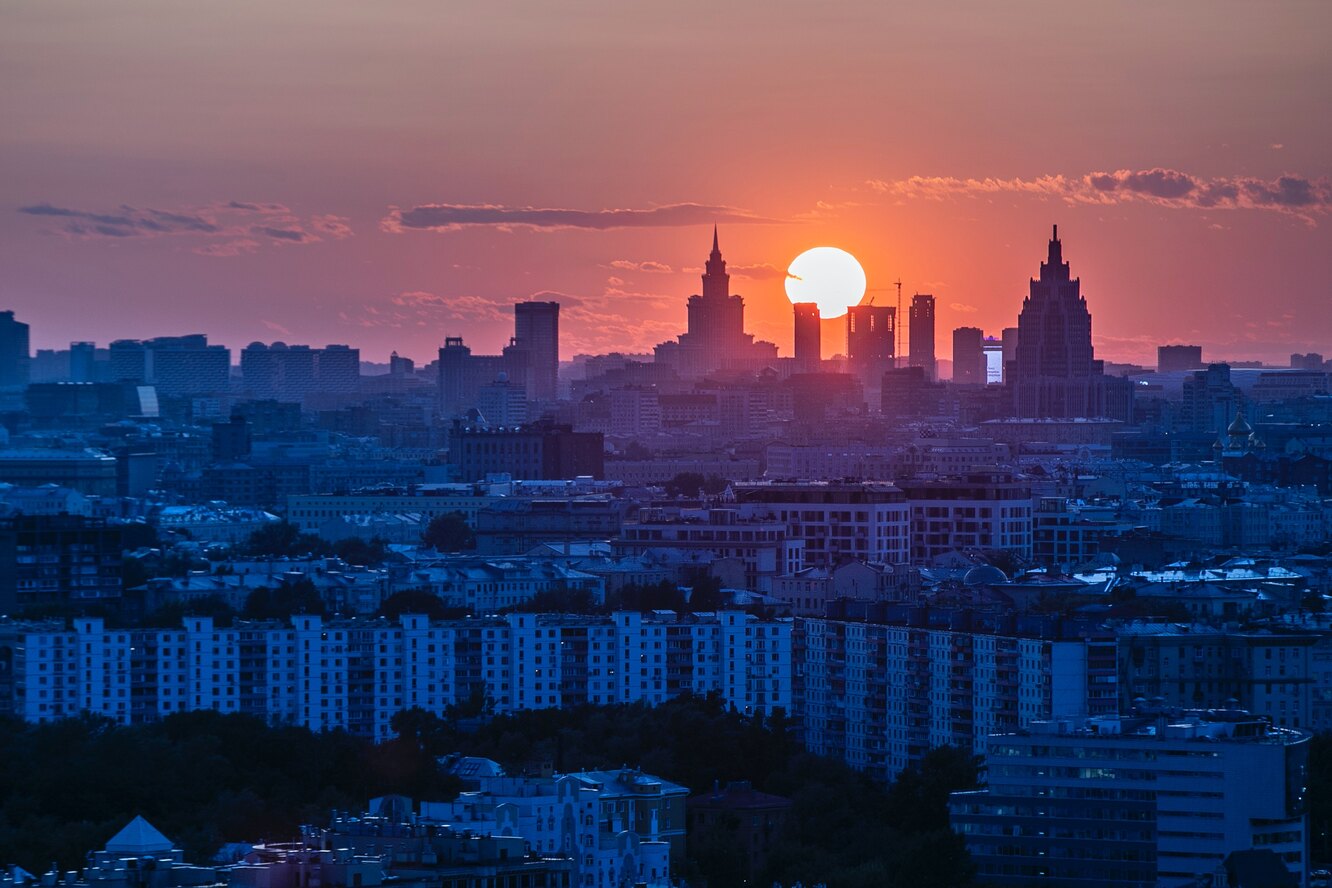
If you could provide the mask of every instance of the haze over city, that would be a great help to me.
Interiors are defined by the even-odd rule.
[[[10,5],[0,35],[0,167],[0,265],[5,302],[33,324],[34,347],[199,330],[236,349],[253,340],[346,341],[377,361],[393,350],[427,361],[447,332],[489,352],[506,342],[510,302],[555,297],[563,304],[565,353],[647,350],[681,329],[710,226],[716,221],[754,332],[790,353],[789,308],[781,287],[787,264],[808,246],[841,246],[865,265],[871,297],[888,298],[894,281],[937,296],[940,329],[1010,325],[1051,221],[1062,224],[1094,314],[1099,356],[1148,363],[1157,343],[1194,342],[1219,358],[1279,361],[1331,337],[1330,137],[1332,8],[1323,3],[1137,2],[1070,8],[1068,3],[683,3],[655,8],[598,3],[351,3],[44,3]]]

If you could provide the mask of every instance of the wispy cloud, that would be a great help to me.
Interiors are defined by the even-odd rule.
[[[614,259],[607,265],[612,269],[650,273],[669,273],[673,271],[672,267],[668,264],[653,260],[640,260]]]
[[[459,230],[466,227],[486,226],[504,230],[523,228],[534,230],[643,228],[674,227],[711,224],[715,222],[742,223],[770,223],[779,221],[740,208],[690,203],[678,203],[642,209],[623,208],[596,210],[504,206],[493,204],[439,204],[422,204],[408,209],[392,207],[380,224],[384,230],[396,233],[411,230],[443,232]]]
[[[880,193],[905,199],[937,200],[1010,194],[1059,199],[1071,204],[1111,205],[1135,201],[1171,208],[1202,210],[1264,210],[1295,215],[1311,223],[1332,209],[1332,184],[1326,179],[1313,179],[1296,175],[1283,175],[1273,179],[1240,176],[1207,178],[1168,168],[1093,172],[1078,176],[1050,175],[1027,179],[932,177],[919,176],[896,180],[870,180],[869,187]]]
[[[19,214],[51,220],[60,234],[77,239],[147,239],[163,237],[177,237],[196,254],[218,257],[236,256],[257,251],[265,243],[314,243],[326,237],[340,239],[351,236],[352,230],[346,217],[327,215],[314,216],[307,221],[282,204],[232,200],[205,206],[164,209],[123,205],[111,211],[56,206],[48,202],[18,207]]]

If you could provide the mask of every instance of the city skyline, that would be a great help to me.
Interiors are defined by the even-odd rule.
[[[7,306],[32,325],[34,348],[201,330],[236,349],[251,341],[347,342],[375,361],[394,351],[424,360],[451,334],[488,353],[505,344],[511,303],[561,301],[566,352],[645,351],[684,328],[685,303],[700,270],[699,233],[719,222],[754,333],[790,354],[790,306],[782,292],[784,267],[805,248],[834,244],[858,256],[882,299],[895,281],[938,298],[938,330],[1011,326],[1043,232],[1063,224],[1098,320],[1094,346],[1107,360],[1149,362],[1157,344],[1191,342],[1220,357],[1280,362],[1288,353],[1321,350],[1332,329],[1320,308],[1330,279],[1328,121],[1303,109],[1327,106],[1332,75],[1318,39],[1327,8],[1295,1],[1266,7],[1136,4],[1065,22],[1056,4],[1026,3],[1008,11],[848,5],[831,15],[789,6],[761,18],[745,7],[687,9],[670,22],[646,11],[609,15],[598,5],[537,9],[400,7],[392,16],[345,6],[246,7],[245,16],[155,4],[92,11],[58,3],[19,7],[7,15],[5,112],[14,125],[0,144],[5,167],[25,171],[0,185],[0,253]],[[1058,33],[1038,54],[1023,50],[1045,27]],[[247,65],[232,65],[237,46],[252,47]],[[706,11],[714,27],[692,27]]]

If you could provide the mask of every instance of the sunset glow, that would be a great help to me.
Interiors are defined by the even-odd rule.
[[[817,302],[822,318],[835,318],[846,314],[848,308],[859,303],[865,294],[867,284],[864,269],[855,257],[840,248],[823,246],[805,250],[790,263],[785,280],[785,290],[792,303]]]

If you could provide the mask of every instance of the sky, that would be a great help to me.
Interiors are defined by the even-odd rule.
[[[467,0],[368,3],[345,0],[6,2],[0,11],[0,304],[31,325],[34,348],[201,331],[236,350],[254,340],[357,345],[364,360],[385,361],[391,350],[428,362],[446,335],[461,335],[476,352],[496,351],[512,333],[512,302],[535,297],[562,302],[562,354],[644,350],[679,333],[716,225],[752,331],[790,353],[791,311],[782,287],[787,264],[806,247],[843,247],[864,264],[872,298],[894,304],[896,289],[937,295],[939,355],[947,356],[954,326],[1011,327],[1056,222],[1074,274],[1081,277],[1099,358],[1152,363],[1159,343],[1202,344],[1206,358],[1284,362],[1291,352],[1332,352],[1332,11],[1324,0],[1179,0],[952,2],[624,2]],[[824,352],[843,349],[830,323]]]

